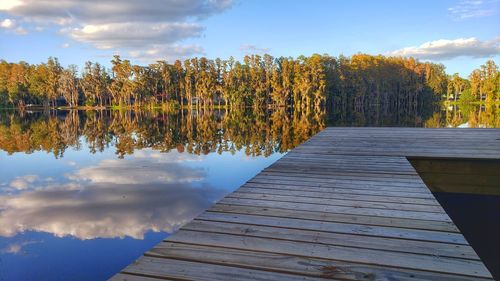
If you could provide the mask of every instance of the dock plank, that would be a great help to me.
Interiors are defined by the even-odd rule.
[[[382,268],[370,265],[349,263],[335,260],[330,260],[265,252],[258,252],[242,249],[221,248],[217,247],[200,245],[169,242],[164,242],[147,252],[145,255],[159,257],[173,257],[183,260],[206,261],[213,263],[269,270],[294,274],[314,276],[338,280],[373,280],[373,276],[377,276],[381,280],[427,280],[431,278],[444,281],[481,280],[488,280],[480,278],[460,277],[453,275],[448,275],[415,270]]]

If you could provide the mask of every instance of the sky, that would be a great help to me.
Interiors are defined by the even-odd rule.
[[[0,0],[0,58],[11,62],[24,61],[31,63],[45,62],[49,56],[57,57],[64,66],[75,64],[81,67],[88,60],[100,62],[107,66],[113,55],[118,54],[138,64],[147,64],[162,59],[172,62],[177,59],[199,56],[242,59],[244,55],[269,53],[274,56],[289,56],[310,55],[314,53],[349,56],[358,53],[379,54],[393,56],[412,56],[424,61],[430,61],[444,64],[448,73],[458,72],[463,78],[490,58],[500,65],[500,0],[409,0],[405,1],[389,0],[374,1],[370,0],[310,0],[306,1],[290,0],[88,0]]]

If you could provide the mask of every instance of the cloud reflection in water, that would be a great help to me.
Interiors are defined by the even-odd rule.
[[[160,231],[171,232],[190,220],[217,200],[225,195],[226,191],[214,188],[203,182],[206,175],[202,168],[192,168],[182,164],[188,161],[199,161],[198,156],[174,153],[164,154],[146,150],[126,159],[104,160],[94,166],[81,168],[66,176],[67,182],[62,183],[42,182],[34,188],[23,190],[16,194],[0,195],[0,235],[9,237],[25,231],[39,231],[48,232],[60,237],[70,235],[80,239],[112,238],[129,236],[141,240],[148,231]]]

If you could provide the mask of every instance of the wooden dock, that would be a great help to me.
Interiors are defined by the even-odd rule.
[[[327,128],[289,153],[230,194],[114,276],[112,280],[350,280],[493,280],[491,274],[426,186],[406,157],[430,157],[484,159],[500,159],[500,129],[428,129],[406,128]]]

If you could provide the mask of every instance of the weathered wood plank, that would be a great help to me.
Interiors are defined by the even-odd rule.
[[[307,203],[319,205],[339,206],[343,206],[361,208],[371,208],[410,211],[433,213],[445,213],[441,206],[436,204],[432,205],[422,205],[413,203],[407,204],[403,203],[389,202],[358,200],[354,198],[349,199],[345,198],[338,199],[334,198],[327,198],[309,197],[304,194],[296,195],[284,195],[278,194],[260,193],[256,191],[252,192],[243,192],[237,191],[227,196],[226,198],[233,198],[248,199],[263,200],[298,203]]]
[[[147,277],[143,276],[135,275],[124,273],[120,273],[113,276],[113,277],[108,280],[113,281],[151,281],[168,280],[172,280],[174,279],[161,278]]]
[[[160,279],[189,280],[207,280],[211,281],[228,280],[293,280],[300,280],[304,281],[311,280],[329,280],[324,278],[319,278],[281,273],[275,272],[250,269],[238,267],[220,265],[201,262],[195,262],[172,259],[143,256],[132,264],[123,270],[124,273],[147,276],[145,277],[156,277]]]
[[[429,192],[423,183],[417,182],[403,182],[391,181],[390,179],[382,181],[383,180],[354,179],[356,178],[346,179],[342,179],[314,177],[302,177],[298,175],[290,173],[291,174],[279,175],[265,175],[261,174],[253,178],[248,182],[267,183],[280,183],[302,185],[337,186],[356,186],[354,187],[362,186],[375,189],[380,187],[387,190],[387,187],[404,188],[410,192]]]
[[[429,190],[421,187],[417,188],[412,188],[393,186],[350,183],[317,183],[301,182],[291,179],[281,181],[273,179],[266,180],[253,178],[246,183],[245,186],[257,186],[261,187],[272,186],[301,189],[314,191],[315,190],[328,192],[330,191],[334,192],[339,191],[351,193],[357,192],[358,195],[361,192],[366,192],[366,194],[371,194],[368,192],[394,192],[408,194],[408,197],[423,196],[429,196],[434,197]]]
[[[294,229],[313,230],[325,232],[329,232],[383,237],[427,241],[448,243],[462,245],[469,245],[460,233],[456,233],[430,231],[426,230],[408,229],[382,226],[376,226],[342,223],[318,221],[311,221],[299,219],[267,217],[261,216],[238,214],[240,215],[210,212],[206,212],[197,217],[197,219],[224,222],[230,222],[251,225],[273,226]]]
[[[206,261],[213,263],[225,265],[245,267],[294,274],[343,280],[430,280],[453,281],[478,280],[485,280],[487,279],[466,277],[454,275],[448,275],[422,271],[393,268],[380,268],[376,266],[315,258],[280,254],[265,252],[259,252],[242,249],[223,248],[181,243],[164,242],[147,252],[145,255],[155,257],[169,257],[184,260],[189,260],[202,262]]]
[[[392,198],[386,200],[397,200],[400,198],[409,200],[416,199],[430,200],[436,203],[436,200],[430,192],[409,192],[405,190],[400,191],[396,190],[384,191],[386,190],[376,190],[364,188],[329,187],[311,186],[310,185],[300,186],[284,184],[256,183],[248,182],[239,189],[239,191],[254,188],[257,190],[268,190],[272,191],[279,190],[294,192],[304,192],[312,194],[321,194],[320,196],[326,195],[331,196],[346,196],[345,199],[349,196],[365,195],[374,197],[381,197],[385,198],[390,197]]]
[[[373,208],[369,208],[338,206],[321,205],[306,203],[301,203],[287,202],[244,199],[226,197],[220,201],[220,203],[252,206],[269,207],[274,207],[295,210],[307,210],[331,213],[336,213],[351,214],[397,218],[406,218],[418,220],[418,219],[427,220],[452,222],[451,220],[445,213],[428,213],[412,211],[390,210]]]
[[[491,277],[490,273],[483,264],[479,261],[438,257],[415,254],[400,253],[367,249],[344,247],[320,244],[313,242],[299,242],[284,240],[263,238],[215,233],[184,230],[181,229],[175,234],[169,237],[168,241],[184,243],[191,243],[209,246],[215,246],[269,252],[302,256],[309,256],[315,258],[334,259],[349,262],[361,263],[418,270],[423,270],[444,273],[451,273],[466,276],[474,276],[484,278]]]
[[[420,184],[412,186],[401,184],[396,184],[389,182],[371,182],[351,180],[343,181],[339,180],[331,181],[316,181],[300,180],[300,177],[296,178],[291,176],[283,177],[271,177],[257,176],[247,182],[248,183],[290,185],[298,186],[319,187],[345,188],[356,189],[362,189],[388,191],[402,191],[412,193],[422,193],[431,194],[431,192]]]
[[[298,225],[293,225],[289,228],[285,224],[265,226],[261,225],[229,222],[225,220],[220,221],[201,218],[193,221],[184,226],[183,229],[187,230],[211,232],[250,236],[256,237],[280,239],[293,241],[323,243],[321,244],[371,249],[399,252],[424,254],[434,256],[439,256],[459,258],[475,260],[479,259],[473,249],[467,245],[460,245],[445,243],[387,237],[383,235],[368,236],[363,233],[350,233],[330,232],[323,229],[312,229]]]
[[[430,230],[445,232],[459,232],[455,225],[451,222],[421,220],[417,220],[400,218],[392,218],[369,216],[349,214],[342,214],[299,210],[295,210],[265,207],[238,205],[219,203],[211,207],[208,211],[239,214],[260,215],[268,217],[288,218],[303,219],[311,221],[322,221],[331,222],[350,223],[360,225],[391,226],[394,227],[415,229]]]
[[[326,180],[335,179],[341,179],[352,180],[352,179],[369,181],[384,182],[394,182],[411,185],[415,183],[419,183],[419,176],[416,174],[407,175],[390,173],[386,174],[382,173],[357,172],[339,171],[328,171],[330,172],[312,171],[302,172],[283,170],[275,171],[269,170],[265,170],[260,173],[260,175],[273,176],[288,176],[291,174],[295,176],[306,178]]]
[[[317,182],[353,182],[379,184],[383,184],[410,187],[418,187],[423,188],[425,187],[424,183],[420,181],[418,175],[405,176],[401,175],[388,175],[386,176],[381,174],[355,173],[344,173],[342,174],[333,172],[328,174],[314,173],[297,173],[285,171],[273,172],[264,171],[254,178],[269,178],[278,177],[293,178],[298,177],[302,179],[302,181]]]
[[[237,193],[263,194],[280,195],[285,195],[297,197],[332,199],[351,200],[356,201],[379,202],[425,205],[436,206],[437,202],[433,197],[420,198],[404,197],[402,193],[398,194],[399,196],[390,195],[387,193],[380,195],[374,195],[356,194],[342,193],[318,191],[310,191],[296,190],[284,188],[264,188],[246,185],[245,185],[238,189]]]

